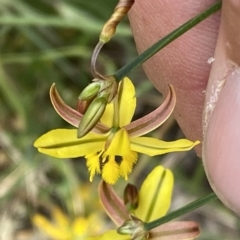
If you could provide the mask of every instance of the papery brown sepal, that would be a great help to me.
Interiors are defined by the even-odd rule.
[[[132,122],[126,126],[125,127],[131,137],[137,136],[141,136],[155,129],[164,123],[169,117],[173,111],[176,103],[176,96],[175,91],[172,85],[169,85],[169,91],[167,96],[163,103],[155,110],[143,117]]]
[[[50,96],[52,104],[57,113],[66,121],[70,124],[74,126],[74,127],[78,127],[79,124],[83,116],[83,114],[72,108],[67,105],[60,96],[56,88],[55,83],[51,85],[50,92]],[[104,133],[108,131],[108,127],[101,123],[97,123],[92,130],[92,132],[97,133]]]
[[[99,188],[98,188],[100,200],[105,210],[108,215],[113,221],[117,226],[121,226],[128,218],[129,220],[129,214],[122,200],[115,192],[112,186],[103,181],[102,180],[99,184]]]

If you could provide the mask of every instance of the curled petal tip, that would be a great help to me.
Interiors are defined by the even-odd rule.
[[[50,89],[50,93],[49,91],[51,101],[54,108],[57,113],[66,121],[72,125],[76,127],[78,126],[79,122],[82,117],[82,114],[67,105],[60,96],[56,88],[56,87],[55,83],[53,83]]]
[[[158,127],[164,123],[169,117],[173,111],[176,103],[176,96],[174,88],[172,85],[168,85],[169,89],[168,95],[167,96],[163,103],[158,108],[147,115],[130,123],[129,125],[125,126],[125,128],[131,136],[141,136],[150,132]]]
[[[68,106],[63,100],[60,96],[56,88],[55,82],[51,87],[50,90],[50,96],[52,104],[56,112],[66,121],[75,127],[78,127],[83,115],[82,113]],[[98,133],[105,133],[108,129],[108,127],[103,124],[99,123],[97,123],[92,130],[93,132]],[[83,102],[83,107],[79,102],[78,104],[82,110],[86,108]]]

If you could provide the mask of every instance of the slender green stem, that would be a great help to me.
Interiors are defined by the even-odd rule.
[[[91,60],[91,68],[92,76],[93,74],[94,78],[98,78],[103,79],[105,78],[96,70],[96,63],[99,53],[104,45],[104,42],[100,41],[99,41],[96,46],[93,52]]]
[[[145,51],[129,63],[117,71],[114,75],[116,80],[119,81],[124,77],[127,75],[137,67],[143,63],[151,57],[160,50],[177,38],[192,28],[212,14],[219,10],[221,8],[222,2],[223,1],[219,1],[213,5],[203,12],[193,18],[179,27],[169,34],[160,40],[158,41]]]
[[[215,193],[212,193],[207,196],[199,199],[193,202],[192,202],[185,206],[175,211],[174,211],[167,215],[151,222],[147,223],[145,223],[144,228],[148,231],[162,224],[170,221],[185,214],[198,208],[208,203],[217,199],[218,199]]]

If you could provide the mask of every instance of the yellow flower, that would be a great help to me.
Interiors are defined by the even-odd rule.
[[[112,187],[104,182],[101,182],[99,186],[99,195],[103,206],[106,212],[119,228],[118,228],[117,232],[113,230],[108,231],[101,235],[87,238],[89,240],[107,240],[111,239],[120,240],[141,240],[145,239],[164,240],[174,239],[179,240],[189,240],[198,237],[199,233],[199,227],[197,223],[192,221],[186,221],[168,222],[157,227],[147,232],[144,228],[144,223],[148,223],[165,216],[170,206],[172,195],[174,180],[172,172],[168,169],[164,169],[162,166],[158,166],[152,171],[144,181],[140,189],[138,197],[138,205],[130,210],[125,206],[122,199],[118,197]],[[135,196],[135,191],[128,191],[128,195],[132,192]]]
[[[67,217],[59,208],[55,207],[51,210],[52,221],[50,221],[44,216],[40,214],[33,215],[32,221],[35,226],[40,229],[43,233],[49,237],[54,240],[85,240],[91,233],[91,236],[97,234],[101,233],[101,228],[104,226],[101,223],[100,219],[98,219],[97,215],[93,215],[88,217],[89,218],[77,217],[72,220]]]
[[[101,174],[103,179],[108,183],[113,184],[117,181],[119,177],[124,177],[127,181],[128,175],[131,173],[133,165],[137,162],[137,152],[146,154],[152,156],[178,151],[187,151],[200,142],[192,142],[186,139],[183,139],[171,142],[167,142],[151,137],[140,137],[153,130],[162,124],[171,114],[175,105],[176,99],[173,87],[169,85],[169,93],[162,105],[152,112],[140,119],[131,122],[136,106],[135,89],[132,83],[128,78],[124,78],[120,83],[118,93],[110,105],[108,104],[101,119],[101,123],[96,124],[92,131],[83,137],[78,138],[78,129],[59,129],[53,130],[43,135],[35,141],[34,146],[42,153],[59,158],[73,158],[83,156],[87,159],[87,166],[90,173],[90,181],[92,181],[95,174]],[[55,109],[61,117],[74,126],[78,127],[84,114],[75,110],[65,104],[59,95],[54,84],[50,90],[51,100]]]

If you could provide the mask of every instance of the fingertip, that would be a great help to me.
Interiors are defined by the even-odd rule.
[[[222,202],[235,212],[240,215],[240,193],[239,189],[240,175],[240,91],[239,93],[240,85],[240,68],[234,68],[223,81],[225,82],[220,93],[216,104],[207,125],[203,145],[203,158],[204,166],[208,176],[209,181],[213,189],[219,197]]]
[[[233,0],[223,1],[221,17],[221,23],[215,52],[213,65],[211,71],[207,89],[203,118],[203,133],[204,137],[203,144],[203,159],[204,165],[210,184],[222,202],[240,216],[240,192],[238,186],[240,179],[240,91],[240,59],[239,55],[240,49],[239,39],[240,35],[239,31],[235,30],[239,28],[240,18],[240,4],[236,5]]]

